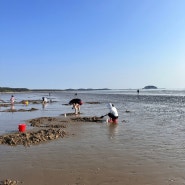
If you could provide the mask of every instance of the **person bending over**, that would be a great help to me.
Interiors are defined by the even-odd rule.
[[[73,99],[68,103],[71,105],[73,105],[72,109],[75,109],[75,115],[79,114],[80,112],[80,107],[83,103],[81,99],[75,98],[77,99]]]
[[[110,103],[109,102],[108,107],[110,109],[110,113],[109,111],[108,116],[109,116],[110,120],[114,122],[117,118],[118,120],[118,112],[115,106],[113,105],[115,104]]]

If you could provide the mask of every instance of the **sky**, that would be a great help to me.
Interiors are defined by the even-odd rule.
[[[0,0],[0,87],[7,87],[37,89],[99,88],[124,89],[133,89],[142,88],[148,85],[154,85],[160,88],[185,88],[185,0]]]

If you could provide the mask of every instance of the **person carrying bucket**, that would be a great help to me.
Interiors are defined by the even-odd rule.
[[[111,111],[107,114],[109,117],[109,122],[116,123],[117,123],[118,116],[118,112],[115,106],[113,105],[115,104],[110,103],[109,102],[108,107],[110,110]]]

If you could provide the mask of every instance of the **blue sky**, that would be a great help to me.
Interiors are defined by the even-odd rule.
[[[115,89],[138,88],[142,88],[147,85],[154,85],[160,88],[185,88],[185,0],[0,0],[0,87],[25,87],[31,89],[53,88],[55,89],[78,88],[111,88]]]

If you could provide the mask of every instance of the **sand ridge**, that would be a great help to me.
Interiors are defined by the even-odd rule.
[[[59,138],[63,138],[66,134],[67,136],[67,131],[63,129],[67,129],[67,124],[78,122],[102,122],[102,118],[94,116],[92,117],[75,117],[71,116],[65,117],[60,116],[58,117],[41,117],[33,119],[27,121],[27,125],[28,125],[34,128],[25,132],[17,132],[5,134],[0,136],[0,144],[4,144],[12,146],[20,145],[29,146],[34,145],[48,141],[54,140]]]

